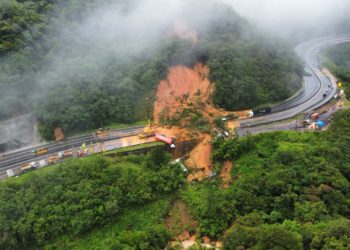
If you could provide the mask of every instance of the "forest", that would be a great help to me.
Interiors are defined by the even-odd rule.
[[[139,249],[163,249],[170,239],[170,234],[161,221],[165,213],[172,195],[177,193],[185,183],[184,173],[180,166],[169,162],[171,157],[163,152],[162,147],[154,150],[146,156],[132,156],[120,158],[114,160],[96,156],[83,159],[69,160],[57,166],[29,173],[17,179],[12,179],[0,184],[0,196],[1,200],[0,209],[0,249],[37,249],[45,246],[49,249],[71,249],[70,241],[75,241],[85,234],[112,221],[118,220],[124,222],[125,226],[120,225],[120,230],[113,240],[106,243],[109,249],[124,249],[130,245]],[[150,222],[139,225],[138,221],[143,212],[134,215],[125,222],[125,217],[130,216],[130,212],[137,208],[142,211],[148,208],[149,210],[144,219]]]
[[[91,12],[98,10],[100,6],[108,5],[112,1],[80,0],[73,1],[55,0],[51,1],[45,0],[27,1],[5,0],[0,3],[0,97],[0,120],[34,111],[39,122],[39,130],[44,139],[53,139],[53,128],[60,127],[68,134],[106,126],[111,123],[130,123],[145,119],[146,113],[146,96],[153,100],[156,88],[160,80],[166,77],[168,67],[179,64],[184,64],[190,67],[197,61],[207,63],[211,69],[210,77],[216,88],[213,98],[215,104],[229,110],[243,109],[280,101],[288,97],[299,88],[303,71],[300,63],[291,48],[276,40],[267,39],[226,5],[217,1],[208,1],[207,5],[195,5],[196,0],[188,1],[182,19],[198,34],[198,42],[194,45],[188,40],[164,35],[144,50],[131,56],[124,56],[125,51],[115,51],[114,47],[96,44],[99,39],[90,35],[85,39],[78,28],[80,24],[85,22]],[[129,14],[140,1],[121,1],[113,1],[124,16]],[[200,15],[212,17],[204,21],[190,15],[194,5]]]
[[[337,46],[332,47],[325,50],[322,55],[324,63],[332,72],[335,76],[345,84],[343,86],[346,93],[349,94],[350,92],[350,47],[349,43],[344,43],[346,44],[341,44]]]
[[[186,204],[191,215],[198,222],[198,226],[191,229],[193,233],[223,242],[223,249],[348,249],[350,245],[350,150],[348,146],[350,142],[350,110],[343,110],[335,114],[333,123],[327,131],[317,132],[275,132],[227,140],[218,139],[213,143],[214,149],[212,157],[215,162],[215,171],[219,172],[223,162],[231,160],[234,164],[231,174],[234,183],[223,189],[221,177],[217,175],[202,182],[187,183],[182,168],[169,162],[171,158],[160,147],[146,155],[130,155],[126,157],[109,158],[95,157],[67,161],[56,166],[34,171],[13,179],[0,183],[0,249],[35,249],[43,247],[49,249],[163,249],[174,235],[164,223],[175,200],[180,200]]]
[[[348,146],[350,142],[350,109],[336,113],[333,123],[327,132],[280,132],[266,133],[227,141],[219,140],[214,143],[215,149],[212,156],[218,164],[227,161],[234,161],[234,166],[232,171],[233,183],[228,189],[220,189],[220,179],[214,178],[203,183],[187,186],[180,196],[188,203],[193,214],[199,221],[199,231],[204,235],[208,235],[213,238],[223,239],[223,249],[348,249],[350,245],[350,206],[349,202],[350,194],[350,152]]]

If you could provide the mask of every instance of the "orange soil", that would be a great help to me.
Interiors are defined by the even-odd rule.
[[[239,128],[240,126],[240,121],[238,120],[234,120],[236,121],[228,121],[226,124],[226,125],[228,129],[233,130],[235,128]]]
[[[175,113],[180,113],[186,108],[195,106],[208,121],[212,123],[215,117],[224,116],[233,113],[217,109],[211,102],[211,96],[215,86],[208,81],[209,72],[209,68],[201,63],[196,63],[193,69],[180,65],[169,68],[167,79],[161,81],[157,89],[156,97],[154,105],[154,116],[155,124],[159,124],[162,118],[174,117]],[[195,179],[202,180],[210,175],[212,170],[211,153],[212,148],[211,143],[211,135],[200,133],[196,131],[190,131],[198,137],[203,137],[203,139],[190,153],[186,165],[195,171],[187,177],[190,182]],[[157,131],[172,137],[175,137],[178,141],[187,139],[191,136],[189,131],[175,127],[169,128],[159,127]],[[230,130],[240,125],[239,122],[235,122],[228,123]],[[245,117],[248,113],[244,111],[235,114]]]
[[[187,177],[188,181],[192,181],[196,179],[200,181],[209,176],[210,176],[212,169],[211,153],[212,149],[212,145],[210,144],[211,140],[211,136],[209,135],[205,135],[204,139],[190,152],[188,160],[185,162],[187,167],[188,166],[192,169],[198,170],[193,173],[192,173]]]
[[[176,201],[173,205],[169,213],[169,217],[166,218],[165,222],[170,231],[176,234],[181,230],[182,232],[174,238],[176,239],[174,240],[183,241],[193,239],[197,236],[193,235],[191,236],[188,230],[190,227],[195,228],[199,227],[198,226],[198,222],[195,221],[191,216],[188,211],[188,209],[185,203],[181,201]]]
[[[203,243],[206,244],[210,244],[210,238],[206,236],[205,236],[201,239],[203,239]]]
[[[196,32],[190,29],[190,28],[187,23],[181,20],[176,20],[170,30],[167,35],[170,37],[175,36],[188,40],[192,41],[193,44],[196,44],[198,40],[198,37]]]
[[[223,182],[222,188],[228,188],[229,186],[232,182],[231,171],[233,167],[233,163],[230,161],[225,161],[223,166],[221,170],[220,177],[222,178]]]
[[[64,133],[62,129],[63,128],[58,127],[60,128],[55,128],[54,131],[55,140],[58,141],[56,142],[64,140],[65,136],[64,137]]]
[[[214,118],[228,115],[233,113],[216,108],[211,102],[211,98],[215,85],[211,84],[208,78],[210,72],[209,68],[201,63],[197,63],[191,68],[181,65],[174,66],[169,68],[167,78],[161,81],[157,89],[153,113],[155,125],[158,126],[157,131],[177,139],[177,141],[185,140],[191,137],[204,138],[190,153],[189,158],[186,163],[188,167],[194,169],[193,173],[189,175],[188,180],[191,181],[195,179],[201,180],[210,176],[212,168],[211,155],[211,135],[202,133],[193,128],[191,131],[175,127],[169,128],[159,127],[160,122],[181,114],[184,109],[188,108],[192,109],[194,108],[202,114],[209,122],[213,128],[213,122]],[[197,35],[194,31],[190,30],[188,25],[178,19],[168,34],[168,36],[177,36],[186,39],[190,39],[194,45],[197,41]],[[247,117],[248,111],[234,112],[242,118]],[[232,122],[228,124],[230,129],[234,129],[235,127],[239,126],[239,122]],[[186,121],[180,120],[180,126],[186,127]]]
[[[208,67],[202,65],[201,63],[196,64],[194,70],[182,65],[174,66],[169,69],[168,75],[166,80],[162,80],[159,85],[157,89],[156,100],[154,106],[154,118],[156,123],[158,123],[160,115],[165,112],[168,116],[172,116],[176,110],[182,106],[180,99],[187,95],[189,99],[193,98],[198,91],[200,91],[200,96],[206,98],[206,99],[202,101],[208,100],[210,92],[210,83],[207,78],[209,71]]]

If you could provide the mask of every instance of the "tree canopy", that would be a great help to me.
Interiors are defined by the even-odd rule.
[[[111,1],[82,0],[70,1],[57,0],[51,1],[40,0],[30,1],[7,0],[0,3],[0,88],[0,120],[21,114],[34,111],[40,124],[40,134],[47,139],[53,139],[53,129],[60,126],[66,134],[105,126],[113,122],[126,123],[144,119],[146,115],[146,96],[153,100],[156,88],[160,81],[166,77],[168,68],[181,63],[190,67],[199,60],[210,66],[210,78],[215,84],[214,102],[219,106],[231,110],[242,109],[285,99],[297,89],[301,80],[302,69],[291,49],[280,42],[265,39],[229,7],[222,3],[208,1],[206,5],[197,6],[199,1],[191,1],[185,6],[183,20],[197,33],[198,41],[195,45],[190,40],[168,36],[164,34],[141,52],[135,53],[132,49],[116,51],[112,45],[101,46],[97,37],[87,36],[79,25],[87,21],[90,13],[111,3]],[[123,10],[120,15],[127,15],[137,1],[117,1],[118,6]],[[198,17],[188,13],[194,7],[200,13]],[[204,16],[208,17],[207,21],[202,20]]]
[[[118,160],[117,162],[96,156],[83,159],[70,160],[47,169],[34,171],[17,179],[11,179],[0,184],[0,195],[1,199],[0,210],[0,249],[36,249],[55,242],[59,245],[64,237],[77,238],[89,232],[93,229],[106,225],[110,221],[121,217],[130,209],[139,207],[175,193],[183,186],[185,181],[183,172],[180,166],[169,163],[169,156],[162,156],[163,161],[155,160],[153,155],[163,155],[164,151],[158,151],[147,156],[132,156]],[[160,221],[159,227],[138,229],[126,232],[120,231],[109,244],[134,247],[142,249],[136,245],[151,246],[147,249],[161,249],[166,246],[170,236]],[[161,219],[166,210],[159,215]],[[154,209],[153,214],[158,212]]]
[[[311,133],[287,132],[278,132],[261,134],[233,140],[224,141],[220,139],[213,144],[215,148],[212,157],[218,164],[225,161],[234,161],[234,166],[232,172],[233,184],[227,189],[220,189],[221,183],[220,178],[213,178],[203,183],[190,185],[182,193],[183,199],[187,201],[193,214],[199,221],[201,234],[220,239],[223,234],[224,249],[348,249],[350,241],[350,208],[349,204],[350,192],[349,144],[350,140],[350,110],[345,110],[335,114],[333,123],[328,131]]]

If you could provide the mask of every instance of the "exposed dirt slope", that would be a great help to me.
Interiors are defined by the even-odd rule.
[[[233,163],[230,161],[225,161],[222,168],[220,174],[221,179],[222,177],[223,183],[222,187],[224,188],[228,188],[232,182],[232,178],[231,173],[233,167]]]
[[[173,25],[170,29],[167,35],[170,37],[176,36],[184,39],[192,41],[193,44],[196,44],[198,40],[198,37],[196,32],[190,29],[190,28],[187,23],[179,19],[175,21]]]
[[[213,134],[220,133],[220,129],[216,128],[218,119],[224,116],[234,114],[241,117],[245,116],[245,112],[236,113],[224,111],[215,107],[211,101],[211,97],[215,87],[209,80],[209,75],[210,71],[208,67],[198,62],[191,68],[181,65],[177,65],[169,68],[167,77],[159,83],[156,94],[153,112],[154,121],[158,131],[168,136],[175,137],[177,141],[182,141],[197,138],[202,138],[201,142],[188,154],[188,158],[186,164],[192,171],[188,178],[189,182],[195,179],[201,180],[211,175],[212,171],[211,152],[212,148],[211,143]],[[180,20],[177,20],[169,32],[167,36],[175,36],[192,41],[194,47],[198,39],[196,32],[190,29],[188,25]],[[229,124],[229,129],[233,130],[237,126],[239,126],[239,122],[233,122]]]
[[[192,238],[191,235],[192,233],[192,237],[195,230],[198,226],[198,222],[195,221],[189,213],[188,209],[185,203],[181,201],[177,200],[173,205],[169,212],[169,216],[166,219],[166,224],[170,231],[175,235],[176,235],[175,240],[182,241],[188,240]]]
[[[161,81],[157,89],[156,100],[154,106],[154,118],[156,123],[159,123],[160,117],[163,115],[172,116],[176,110],[183,107],[184,104],[182,100],[186,99],[189,100],[196,96],[204,101],[208,101],[211,91],[211,87],[208,78],[209,68],[199,63],[195,65],[194,69],[191,69],[185,66],[181,65],[176,66],[169,68],[167,79]]]

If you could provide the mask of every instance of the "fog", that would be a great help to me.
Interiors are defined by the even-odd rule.
[[[222,0],[229,4],[242,16],[247,18],[252,22],[261,28],[281,37],[301,40],[302,39],[307,39],[311,37],[338,33],[342,31],[340,26],[348,17],[350,9],[350,0],[243,0]]]
[[[340,32],[338,25],[345,21],[350,7],[350,0],[118,0],[97,0],[94,7],[87,12],[78,2],[72,1],[71,9],[62,11],[55,9],[58,13],[52,13],[53,19],[58,18],[50,24],[50,33],[43,35],[43,51],[38,50],[39,56],[35,59],[28,56],[27,49],[4,56],[0,62],[0,69],[6,69],[0,77],[0,83],[2,87],[0,95],[0,118],[2,110],[6,117],[12,117],[33,111],[33,105],[44,96],[45,99],[53,86],[59,88],[63,85],[80,84],[95,82],[103,83],[107,75],[120,65],[126,64],[130,60],[136,57],[146,57],[157,51],[171,31],[174,24],[180,20],[189,20],[189,30],[205,29],[211,20],[221,16],[227,7],[214,11],[213,4],[219,2],[224,2],[233,7],[236,12],[263,30],[269,31],[265,36],[279,36],[288,39],[292,38],[296,42],[318,36]],[[119,86],[130,86],[128,79],[115,75],[110,77],[111,81],[118,79]],[[77,16],[66,15],[68,11],[76,12]],[[35,66],[31,70],[30,61]],[[10,116],[7,110],[13,110]],[[17,105],[20,99],[22,104]]]
[[[51,50],[51,57],[46,58],[45,67],[38,75],[38,81],[47,86],[49,82],[69,82],[69,79],[78,77],[82,75],[87,78],[92,77],[111,60],[115,60],[127,62],[132,57],[146,56],[153,53],[157,49],[161,42],[173,28],[174,23],[180,20],[189,20],[198,27],[204,28],[217,13],[213,13],[213,16],[208,16],[210,4],[220,0],[206,0],[207,6],[201,6],[201,11],[204,7],[205,16],[196,7],[204,2],[197,0],[169,0],[165,1],[161,0],[136,0],[130,2],[106,4],[100,6],[93,11],[85,14],[83,18],[77,23],[62,25],[54,35],[54,45]],[[87,67],[82,67],[82,63]]]
[[[94,12],[85,14],[80,23],[61,27],[58,36],[60,43],[55,53],[62,55],[46,63],[51,67],[44,70],[48,72],[58,71],[60,76],[67,68],[77,64],[75,60],[69,62],[69,58],[85,58],[87,62],[91,59],[98,65],[105,63],[108,57],[115,56],[126,60],[131,56],[143,55],[150,52],[155,45],[166,33],[175,20],[185,18],[197,23],[197,27],[205,27],[212,17],[209,10],[202,13],[197,10],[207,5],[208,9],[213,1],[222,1],[229,4],[241,15],[260,28],[269,32],[273,35],[297,41],[339,32],[338,26],[346,17],[350,8],[350,0],[237,0],[141,0],[132,0],[130,1],[118,1],[99,6]],[[61,63],[63,57],[65,62]]]
[[[73,17],[74,22],[66,22],[65,18],[57,19],[58,27],[55,27],[48,39],[49,53],[45,56],[41,70],[36,73],[35,82],[46,87],[51,84],[64,83],[68,84],[76,79],[90,79],[96,77],[103,67],[108,66],[109,62],[116,59],[122,62],[127,62],[130,57],[150,55],[160,44],[162,40],[176,20],[189,19],[198,27],[204,29],[213,17],[221,14],[210,11],[212,2],[224,2],[228,4],[242,16],[258,27],[271,33],[276,36],[281,36],[288,39],[292,38],[296,42],[317,36],[330,34],[338,30],[333,27],[345,18],[350,5],[350,0],[229,0],[133,0],[111,1],[107,0],[97,4],[95,8],[90,8],[91,12],[81,12],[77,17]],[[36,95],[44,94],[37,91]],[[39,88],[42,92],[46,88]],[[265,36],[271,36],[268,32]]]

